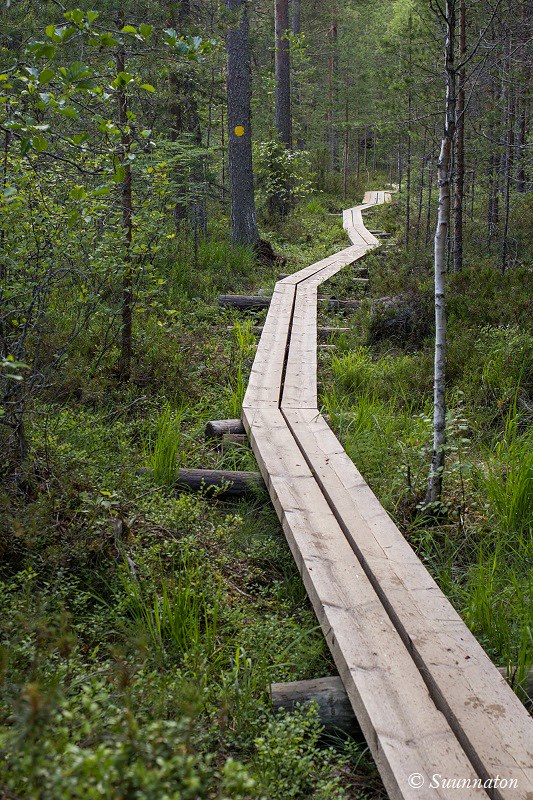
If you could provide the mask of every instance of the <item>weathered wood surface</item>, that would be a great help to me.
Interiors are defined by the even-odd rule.
[[[270,303],[270,297],[238,295],[220,295],[218,301],[220,306],[236,308],[242,310],[251,310],[255,311],[264,309],[269,307]]]
[[[380,243],[364,226],[361,213],[367,206],[390,199],[385,192],[366,194],[363,205],[343,213],[343,222],[353,246],[285,278],[277,284],[257,352],[243,406],[243,420],[267,487],[352,705],[391,798],[421,798],[420,789],[409,786],[408,774],[493,778],[498,775],[517,780],[517,787],[492,789],[496,800],[531,800],[532,731],[529,716],[367,486],[317,409],[317,286]],[[460,791],[462,797],[487,797],[478,785]],[[431,797],[457,797],[456,789],[431,789]]]
[[[177,488],[196,492],[200,491],[209,496],[214,496],[220,499],[225,499],[241,497],[245,495],[256,494],[258,489],[264,486],[261,475],[257,472],[201,469],[179,469],[176,480]]]
[[[320,722],[328,733],[334,733],[338,731],[348,734],[353,738],[359,739],[363,736],[342,681],[339,676],[333,676],[309,680],[284,683],[273,683],[270,688],[270,693],[272,705],[275,710],[295,711],[299,706],[306,706],[312,702],[317,704]]]
[[[240,419],[226,419],[224,420],[216,420],[210,421],[206,424],[205,433],[205,439],[220,439],[225,434],[245,434],[246,432],[243,424]]]

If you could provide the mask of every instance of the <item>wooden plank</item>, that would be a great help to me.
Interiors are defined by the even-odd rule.
[[[280,387],[289,332],[291,316],[295,292],[295,287],[290,285],[281,285],[277,283],[275,289],[256,353],[242,406],[264,405],[278,407]]]
[[[317,288],[309,285],[310,281],[306,281],[298,286],[292,324],[285,377],[282,396],[284,405],[297,408],[316,408],[317,386]]]
[[[335,519],[290,432],[280,411],[246,409],[245,424],[250,431],[252,446],[305,585],[353,707],[391,799],[420,798],[419,789],[410,787],[408,777],[414,773],[429,775],[439,773],[476,779],[474,771],[443,715],[437,710],[416,667]],[[478,788],[465,789],[461,797],[487,799],[484,791]],[[450,798],[457,796],[452,789],[436,788],[431,797]]]
[[[284,408],[284,416],[335,516],[396,627],[409,647],[437,705],[446,715],[469,757],[480,773],[487,778],[499,775],[518,781],[518,789],[501,789],[494,797],[526,799],[533,788],[531,768],[533,761],[533,727],[527,712],[410,547],[371,491],[317,409],[299,410]]]

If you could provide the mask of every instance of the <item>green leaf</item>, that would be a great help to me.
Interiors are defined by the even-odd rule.
[[[70,190],[69,194],[72,199],[77,201],[83,199],[87,197],[87,193],[84,187],[79,185]]]
[[[117,165],[114,170],[113,179],[115,183],[120,183],[124,181],[126,173],[124,165]]]
[[[49,145],[48,141],[42,137],[37,136],[32,138],[32,143],[35,150],[40,153],[46,151]]]
[[[28,138],[26,138],[21,140],[21,156],[25,156],[28,152],[30,148],[31,144],[31,140]]]
[[[154,91],[155,93],[155,88],[150,84],[146,83],[142,84],[141,84],[140,88],[153,93]]]
[[[109,194],[110,192],[110,188],[109,184],[101,184],[94,189],[92,193],[93,196],[104,196]]]
[[[48,84],[53,77],[55,73],[53,69],[49,68],[44,68],[39,75],[39,83],[44,84]]]
[[[88,140],[89,136],[85,133],[80,133],[82,134],[76,134],[71,137],[71,141],[76,145],[79,145]]]
[[[58,109],[61,114],[69,118],[75,119],[79,119],[79,113],[74,107],[70,106],[65,106]]]
[[[112,83],[111,85],[115,88],[123,87],[128,84],[133,80],[133,76],[126,72],[120,72]]]
[[[87,11],[87,20],[89,24],[91,24],[98,18],[99,14],[99,12],[90,10],[92,11]]]
[[[151,35],[153,28],[154,27],[148,24],[143,23],[139,26],[139,30],[141,34],[145,39],[149,37]]]
[[[134,26],[130,25],[126,25],[121,29],[121,33],[126,33],[137,34],[137,30]]]

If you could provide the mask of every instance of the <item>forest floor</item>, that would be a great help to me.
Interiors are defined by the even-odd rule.
[[[376,799],[385,797],[376,770],[363,745],[350,741],[323,742],[315,708],[291,714],[274,714],[267,694],[270,682],[333,675],[333,665],[266,491],[234,504],[174,491],[175,466],[257,469],[250,449],[243,446],[220,452],[202,436],[206,420],[238,416],[257,340],[252,331],[263,315],[241,315],[217,306],[219,292],[269,293],[280,272],[292,272],[347,245],[339,210],[358,201],[359,191],[346,201],[324,195],[310,197],[283,223],[263,233],[288,263],[280,267],[258,265],[249,251],[228,248],[222,228],[195,250],[190,243],[172,241],[158,255],[159,282],[136,309],[136,367],[130,387],[116,385],[114,347],[95,357],[105,324],[97,320],[79,345],[78,357],[64,364],[57,383],[36,400],[31,415],[32,464],[23,488],[7,487],[0,496],[1,607],[0,796],[6,798],[257,798]],[[531,424],[533,371],[527,268],[519,264],[503,276],[471,253],[466,271],[450,277],[449,419],[451,438],[443,506],[430,516],[420,507],[429,463],[431,391],[431,265],[429,249],[407,258],[400,244],[365,258],[370,288],[354,284],[350,267],[323,289],[330,295],[362,298],[361,309],[348,317],[328,314],[323,321],[352,328],[318,352],[322,403],[351,457],[455,606],[499,666],[518,667],[520,679],[532,663],[530,590],[531,506],[528,485],[533,467]],[[371,213],[372,222],[400,238],[400,207],[397,203]]]

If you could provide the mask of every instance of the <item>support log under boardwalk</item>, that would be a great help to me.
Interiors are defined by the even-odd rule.
[[[270,297],[237,295],[221,295],[219,298],[219,305],[225,307],[232,307],[241,310],[258,311],[269,307],[271,299]],[[339,300],[335,298],[318,298],[319,302],[327,304],[328,308],[332,310],[347,311],[357,310],[361,305],[360,301],[354,300]]]
[[[223,420],[216,420],[210,421],[206,424],[205,433],[205,439],[220,439],[226,434],[245,435],[246,433],[243,423],[240,419],[225,419]]]
[[[191,491],[202,492],[208,496],[213,496],[219,499],[227,499],[240,497],[248,495],[255,495],[264,485],[261,475],[257,472],[201,469],[179,469],[176,481],[176,486],[181,489],[187,489]]]
[[[320,722],[327,733],[344,733],[357,740],[364,738],[341,679],[337,676],[316,679],[283,683],[275,683],[271,685],[271,700],[274,710],[284,709],[289,712],[313,702],[317,703]]]
[[[320,721],[327,733],[341,732],[349,735],[356,740],[363,738],[362,732],[340,676],[330,676],[321,678],[301,681],[273,683],[270,688],[272,707],[276,710],[284,709],[289,712],[313,702],[317,704]],[[525,703],[529,708],[533,702],[533,669],[527,675],[520,686],[530,701]],[[506,668],[502,667],[498,671],[505,678],[507,674]]]

